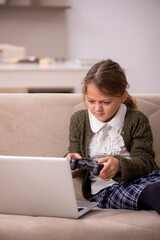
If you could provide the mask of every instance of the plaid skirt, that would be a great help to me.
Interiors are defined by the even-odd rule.
[[[98,202],[98,207],[102,208],[123,209],[138,210],[137,207],[138,200],[139,196],[144,188],[149,185],[153,183],[160,182],[160,172],[159,170],[155,170],[150,173],[144,177],[139,178],[129,182],[126,182],[116,183],[111,186],[101,190],[101,191],[94,195],[93,199],[97,202]]]

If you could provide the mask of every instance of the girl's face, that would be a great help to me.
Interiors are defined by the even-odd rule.
[[[90,83],[92,84],[88,84],[87,89],[86,98],[87,96],[87,103],[88,107],[91,112],[99,121],[106,122],[110,121],[115,115],[119,109],[121,104],[122,103],[126,100],[128,93],[127,95],[127,90],[122,97],[117,97],[109,95],[106,94],[99,90],[94,83]]]

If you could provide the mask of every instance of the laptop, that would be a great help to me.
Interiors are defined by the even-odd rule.
[[[25,215],[38,216],[55,217],[74,218],[78,218],[85,214],[98,204],[94,202],[77,202],[76,199],[70,166],[69,162],[66,158],[44,157],[35,157],[13,156],[0,156],[0,214],[10,214]]]

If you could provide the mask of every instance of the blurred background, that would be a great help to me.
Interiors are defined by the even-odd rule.
[[[81,83],[86,73],[93,64],[100,60],[110,58],[120,64],[125,70],[130,87],[129,91],[132,93],[160,93],[160,0],[80,0],[0,0],[0,92],[25,92],[29,93],[46,92],[81,92]]]

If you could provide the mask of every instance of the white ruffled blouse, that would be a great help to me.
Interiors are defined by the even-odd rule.
[[[89,115],[89,119],[91,128],[94,133],[94,134],[90,141],[89,146],[89,158],[94,161],[96,161],[102,158],[107,156],[120,155],[129,159],[130,155],[125,146],[124,141],[122,136],[120,135],[124,124],[124,122],[126,111],[126,106],[122,103],[118,111],[114,117],[110,122],[102,122],[96,119],[94,115],[88,109]],[[105,181],[98,177],[95,177],[92,173],[91,176],[91,194],[95,194],[104,188],[105,188],[114,184],[116,182],[112,180],[112,179],[108,181]]]

